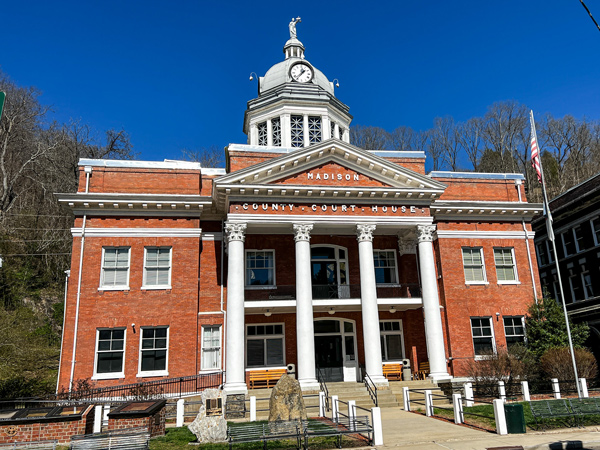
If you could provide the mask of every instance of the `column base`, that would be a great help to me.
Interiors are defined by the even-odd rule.
[[[370,377],[373,383],[377,386],[389,386],[389,382],[387,378],[386,378],[382,375],[370,375]]]
[[[320,391],[320,383],[315,379],[304,379],[299,381],[301,389],[303,392],[308,391],[316,391],[316,392]]]
[[[429,379],[434,380],[432,381],[451,380],[452,376],[445,372],[434,372],[436,373],[431,373],[426,377]]]
[[[225,395],[242,394],[247,395],[248,391],[246,383],[242,382],[240,383],[225,383],[223,386],[223,394]]]

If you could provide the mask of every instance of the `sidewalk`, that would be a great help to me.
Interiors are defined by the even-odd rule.
[[[522,447],[526,449],[536,450],[575,449],[590,446],[600,448],[600,427],[577,428],[543,432],[529,432],[525,434],[511,434],[502,436],[487,432],[476,430],[435,419],[404,411],[399,408],[386,408],[381,410],[383,427],[384,445],[376,448],[385,449],[401,448],[412,450],[439,449],[462,450],[482,450],[492,448]]]

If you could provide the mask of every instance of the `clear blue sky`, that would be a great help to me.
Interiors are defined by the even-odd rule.
[[[275,2],[265,1],[193,1],[174,0],[22,1],[4,2],[0,12],[0,68],[19,84],[35,86],[42,92],[41,101],[53,106],[57,120],[79,119],[99,130],[124,127],[141,159],[157,160],[180,157],[182,148],[198,148],[247,142],[242,127],[246,102],[256,96],[257,84],[247,78],[252,70],[262,76],[270,66],[283,59],[282,48],[289,36],[287,25],[292,17],[302,16],[297,35],[306,47],[305,57],[330,79],[339,78],[338,99],[349,105],[355,124],[379,126],[391,130],[401,125],[419,129],[431,128],[434,118],[449,115],[460,121],[482,115],[494,101],[516,100],[534,109],[537,115],[549,112],[556,116],[570,115],[600,119],[600,34],[578,0],[332,1]],[[600,0],[585,0],[596,19],[600,21]]]

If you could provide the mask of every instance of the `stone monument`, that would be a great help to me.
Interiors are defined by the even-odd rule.
[[[302,391],[299,382],[285,373],[277,383],[271,394],[269,405],[270,412],[269,417],[269,421],[305,420],[307,417],[306,410],[302,395]]]
[[[207,389],[202,392],[201,397],[202,404],[195,420],[188,427],[191,432],[197,437],[198,443],[218,442],[227,440],[227,423],[223,415],[223,408],[221,407],[219,411],[215,410],[214,406],[223,400],[221,391],[217,389]]]

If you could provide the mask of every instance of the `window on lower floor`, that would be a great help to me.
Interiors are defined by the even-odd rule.
[[[401,321],[380,321],[380,328],[382,360],[385,361],[397,361],[404,358],[404,350],[402,330],[402,325]]]
[[[107,289],[122,289],[128,287],[129,277],[129,265],[130,247],[104,247],[103,250],[102,269],[101,282],[101,287]]]
[[[275,286],[275,275],[274,250],[246,250],[246,286]]]
[[[168,327],[142,327],[141,332],[140,365],[140,373],[150,372],[154,373],[159,372],[165,372],[167,368],[168,336]]]
[[[518,281],[513,248],[494,248],[494,258],[498,283],[509,282],[514,282]]]
[[[374,257],[375,275],[377,284],[398,284],[398,279],[397,268],[395,251],[391,250],[374,250],[373,253]]]
[[[552,284],[554,297],[557,301],[562,302],[562,298],[561,293],[560,286],[556,270],[552,270]]]
[[[491,317],[473,317],[471,320],[471,325],[475,356],[483,356],[490,355],[495,353],[495,348],[492,329]]]
[[[540,267],[546,266],[549,262],[548,254],[546,250],[546,242],[542,242],[537,244],[536,243],[536,247],[538,259],[538,263]]]
[[[486,281],[484,264],[483,259],[483,250],[479,247],[462,247],[462,257],[466,283],[480,283]]]
[[[580,252],[584,250],[585,250],[585,245],[584,234],[581,225],[578,225],[573,228],[573,232],[576,252]]]
[[[202,351],[201,370],[207,370],[220,369],[221,365],[221,325],[206,325],[202,327]]]
[[[584,298],[582,292],[582,286],[580,274],[576,272],[573,267],[568,269],[569,277],[569,284],[571,295],[571,302],[574,302],[578,300],[582,300]]]
[[[280,366],[284,365],[284,324],[267,324],[263,325],[247,325],[246,348],[247,367],[259,367]]]
[[[573,237],[573,231],[570,229],[561,234],[561,240],[562,240],[564,256],[566,257],[575,253],[576,249],[575,250],[575,245]]]
[[[516,344],[525,344],[524,320],[524,316],[515,316],[513,317],[504,317],[504,327],[507,346],[509,348]]]
[[[97,329],[97,336],[96,366],[95,375],[102,375],[123,376],[123,372],[125,328],[117,328],[115,329]]]

